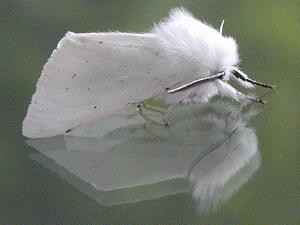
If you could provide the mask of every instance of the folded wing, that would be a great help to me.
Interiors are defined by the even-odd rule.
[[[25,119],[23,123],[23,135],[32,138],[60,135],[85,122],[107,115],[124,107],[129,103],[138,102],[154,96],[164,91],[166,87],[174,85],[185,80],[186,74],[176,73],[168,64],[167,58],[157,42],[154,34],[102,33],[88,33],[76,34],[69,31],[58,45],[45,65],[39,80]]]

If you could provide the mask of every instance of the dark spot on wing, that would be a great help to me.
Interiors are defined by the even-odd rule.
[[[90,61],[88,60],[84,61],[87,63]]]
[[[98,107],[96,106],[92,107],[95,109]]]
[[[72,131],[72,129],[68,129],[65,133],[66,134]]]
[[[97,42],[100,44],[101,44],[104,42],[102,41]]]
[[[77,75],[75,72],[72,76],[72,78],[76,77]]]
[[[86,90],[90,91],[92,89],[89,88]]]
[[[69,90],[69,88],[66,88],[66,90]]]
[[[155,52],[155,55],[158,56],[159,54],[159,52]]]

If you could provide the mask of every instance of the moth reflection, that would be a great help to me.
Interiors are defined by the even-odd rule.
[[[143,201],[181,193],[191,193],[200,213],[205,214],[215,211],[225,202],[245,183],[251,178],[260,165],[260,156],[257,145],[257,138],[253,129],[246,126],[248,121],[260,112],[257,104],[242,106],[222,101],[218,101],[210,104],[191,104],[179,106],[169,115],[172,122],[170,129],[165,129],[161,122],[164,116],[162,108],[148,107],[144,108],[142,116],[132,105],[123,111],[100,120],[77,128],[66,135],[49,138],[27,140],[28,144],[39,151],[30,155],[30,157],[58,175],[103,205],[111,206],[121,204]]]

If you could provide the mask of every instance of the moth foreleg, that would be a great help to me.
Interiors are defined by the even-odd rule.
[[[244,93],[240,93],[238,94],[242,95],[249,100],[253,102],[262,103],[260,104],[265,104],[267,101],[260,98],[257,98],[243,94]]]
[[[262,100],[263,99],[253,97],[242,93],[237,90],[233,87],[227,83],[222,81],[220,81],[219,84],[219,91],[221,95],[229,97],[237,101],[242,98],[243,99],[247,99],[253,102],[263,103],[262,104],[266,103],[266,101]]]
[[[145,102],[143,101],[139,102],[138,101],[136,108],[141,112],[143,112],[143,110],[145,106]]]
[[[169,128],[171,123],[170,122],[170,117],[174,110],[177,106],[177,105],[181,103],[181,100],[179,103],[173,104],[168,107],[166,111],[165,116],[163,121],[164,125],[165,128]]]

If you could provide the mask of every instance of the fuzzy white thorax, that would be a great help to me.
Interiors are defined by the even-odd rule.
[[[239,60],[236,41],[231,37],[225,37],[220,32],[209,25],[196,19],[188,12],[182,9],[173,9],[168,18],[154,27],[153,32],[157,35],[158,41],[163,49],[165,50],[172,66],[177,67],[187,63],[193,69],[195,69],[199,77],[206,77],[221,71],[225,71],[227,76],[229,73],[230,67],[238,64]]]

